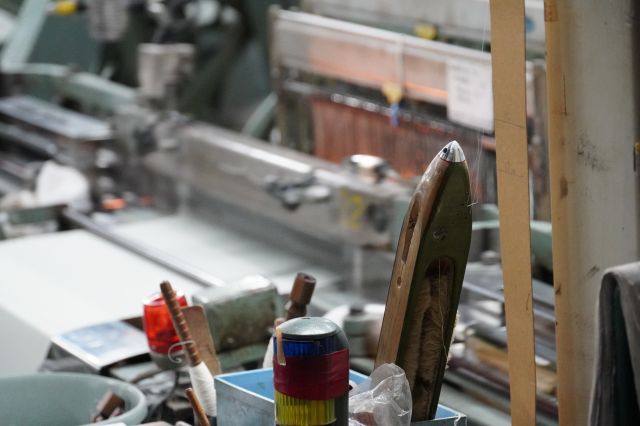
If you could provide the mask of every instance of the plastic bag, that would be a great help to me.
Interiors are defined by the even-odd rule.
[[[412,398],[409,384],[403,369],[394,364],[383,364],[374,370],[370,377],[349,392],[349,426],[399,426],[410,425],[412,408]]]
[[[39,172],[35,182],[35,191],[24,190],[6,195],[0,199],[0,210],[24,209],[61,204],[69,204],[77,210],[87,210],[90,206],[90,191],[88,179],[74,168],[60,165],[52,161],[46,161]]]

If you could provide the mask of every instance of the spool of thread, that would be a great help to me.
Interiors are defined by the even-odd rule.
[[[279,326],[273,345],[275,349],[274,360],[275,421],[278,426],[348,425],[349,353],[347,340],[343,331],[333,322],[324,318],[303,317],[288,321]]]
[[[213,377],[204,362],[200,362],[199,364],[188,369],[191,383],[207,415],[213,417],[217,415],[216,396]]]
[[[216,416],[216,395],[214,387],[214,380],[208,368],[201,358],[195,342],[192,337],[189,327],[176,297],[176,294],[171,285],[168,281],[163,281],[160,286],[163,297],[171,317],[176,332],[183,343],[189,364],[189,374],[193,388],[207,415],[214,417]]]

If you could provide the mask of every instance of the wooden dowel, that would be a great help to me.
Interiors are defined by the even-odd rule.
[[[163,281],[160,286],[163,297],[168,309],[175,329],[185,349],[190,365],[195,366],[202,362],[197,349],[195,341],[193,339],[188,326],[176,297],[176,295],[171,285],[168,281]]]
[[[285,320],[288,320],[304,316],[306,315],[306,309],[311,300],[316,284],[316,279],[308,274],[298,273],[295,279],[290,295],[290,300],[287,306],[287,310]]]
[[[191,387],[185,390],[186,397],[187,396],[198,420],[200,426],[210,426],[210,423],[206,414],[197,396]]]

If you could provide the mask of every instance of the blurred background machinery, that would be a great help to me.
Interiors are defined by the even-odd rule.
[[[260,274],[268,277],[280,294],[288,292],[295,273],[303,269],[319,280],[310,310],[315,314],[331,313],[357,342],[353,365],[364,371],[370,368],[379,304],[384,303],[399,230],[413,187],[430,159],[450,140],[457,140],[465,151],[472,177],[474,222],[472,244],[443,402],[486,424],[507,424],[508,391],[504,313],[496,200],[488,2],[479,0],[431,1],[428,8],[417,1],[306,0],[302,1],[127,0],[23,1],[0,0],[0,44],[0,207],[0,257],[12,260],[4,269],[13,279],[58,286],[62,294],[84,294],[83,305],[99,305],[101,284],[126,277],[175,277],[189,290],[240,282],[245,275]],[[543,2],[527,1],[527,100],[531,177],[536,347],[539,360],[539,404],[545,423],[553,424],[556,414],[554,324],[547,168]],[[28,306],[8,316],[34,334],[33,342],[47,342],[51,335],[90,323],[139,315],[139,302],[149,287],[123,285],[133,299],[108,312],[90,308],[85,317],[47,325],[29,315]],[[77,190],[53,200],[41,200],[38,194],[68,178]],[[118,264],[98,275],[90,267],[89,254],[102,256],[104,264]],[[46,275],[25,277],[24,263],[38,258]],[[66,172],[44,173],[52,162]],[[16,360],[2,359],[7,368],[30,368],[10,364]],[[94,284],[87,291],[87,276]]]

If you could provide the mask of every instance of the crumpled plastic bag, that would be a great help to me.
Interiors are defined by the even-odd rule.
[[[412,398],[409,383],[403,370],[395,364],[383,364],[374,370],[370,377],[349,392],[349,426],[401,426],[410,425],[412,409]]]
[[[60,165],[52,161],[46,161],[39,172],[35,182],[35,191],[29,191],[25,190],[5,195],[0,201],[0,210],[22,209],[61,204],[67,204],[79,210],[87,210],[90,206],[90,191],[88,179],[77,170],[71,167]]]

